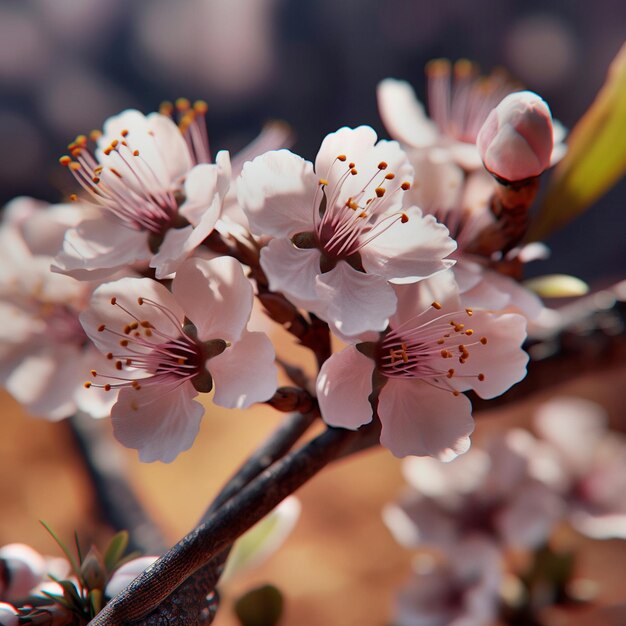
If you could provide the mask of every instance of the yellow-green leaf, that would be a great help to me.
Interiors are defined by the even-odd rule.
[[[550,274],[527,280],[524,282],[524,286],[544,298],[559,298],[576,297],[584,295],[589,292],[589,287],[585,282],[578,278],[570,275],[560,274]]]
[[[626,173],[626,44],[624,44],[610,65],[606,81],[590,107],[572,131],[568,143],[568,152],[555,169],[538,216],[529,230],[527,240],[540,240],[584,211],[613,186]]]

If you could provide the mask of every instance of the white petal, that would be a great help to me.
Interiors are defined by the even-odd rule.
[[[328,425],[355,430],[372,420],[372,408],[368,398],[372,391],[372,376],[375,364],[373,360],[365,356],[354,347],[351,346],[331,356],[322,366],[317,381],[317,395],[322,417]]]
[[[458,165],[440,157],[442,151],[436,150],[415,150],[409,153],[410,159],[415,171],[414,185],[404,194],[407,200],[406,204],[414,204],[421,208],[425,213],[434,214],[455,210],[456,212],[461,206],[461,200],[460,196],[464,186],[464,172]]]
[[[202,164],[195,167],[187,174],[184,187],[185,199],[178,212],[196,227],[208,210],[214,217],[214,223],[218,218],[220,213],[221,205],[230,185],[230,163],[227,151],[221,151],[218,155],[220,163],[212,164]],[[217,195],[220,201],[214,202]]]
[[[269,339],[264,333],[256,332],[244,332],[240,340],[235,343],[218,356],[211,359],[207,362],[207,367],[214,380],[215,386],[215,394],[213,400],[216,404],[229,408],[246,408],[256,402],[262,402],[269,399],[277,389],[277,369],[274,363],[275,357],[274,349]]]
[[[526,320],[523,316],[515,314],[504,314],[500,315],[474,310],[474,315],[465,323],[474,330],[475,345],[469,347],[470,355],[465,364],[457,368],[458,377],[453,377],[450,382],[462,390],[471,388],[481,397],[487,399],[498,396],[525,377],[528,354],[520,347],[526,338]],[[484,345],[478,342],[478,338],[486,337],[488,342]],[[442,358],[442,369],[447,369],[446,361]],[[478,380],[478,374],[484,374],[484,380]]]
[[[298,248],[286,239],[273,239],[261,252],[261,265],[268,278],[272,291],[281,292],[288,296],[297,305],[309,310],[319,310],[318,296],[316,286],[316,278],[321,273],[320,264],[320,252],[317,248],[303,249]]]
[[[311,163],[285,149],[266,153],[245,164],[237,186],[239,202],[247,214],[253,234],[289,238],[299,232],[312,231],[314,212],[318,209],[314,202],[319,186]]]
[[[174,295],[183,308],[186,316],[195,324],[200,340],[222,339],[228,341],[236,341],[243,331],[250,316],[253,299],[253,290],[249,280],[244,276],[241,264],[231,257],[219,257],[211,260],[193,258],[186,261],[180,266],[172,286]]]
[[[438,132],[434,123],[426,117],[423,105],[418,101],[412,88],[407,82],[393,79],[387,79],[378,84],[377,93],[379,112],[385,126],[392,137],[402,142],[415,147],[423,147],[430,146],[438,140]]]
[[[406,213],[409,219],[404,224],[400,219],[363,248],[361,252],[363,266],[367,272],[380,275],[394,282],[412,282],[426,278],[453,265],[453,261],[444,259],[456,249],[456,242],[450,238],[447,228],[441,224],[431,215],[423,216],[417,207]]]
[[[138,449],[140,461],[149,462],[159,460],[167,463],[171,462],[182,452],[190,448],[198,432],[201,418],[204,412],[204,407],[193,399],[198,393],[188,381],[174,389],[161,386],[144,387],[140,390],[128,388],[122,390],[111,412],[114,435],[126,447]]]
[[[84,221],[76,228],[68,230],[65,236],[62,250],[56,258],[53,269],[69,275],[79,280],[95,280],[110,276],[122,267],[148,260],[152,255],[148,246],[148,233],[124,227],[122,223],[112,218],[103,218]]]
[[[98,348],[105,353],[110,351],[117,352],[119,348],[119,336],[113,333],[123,333],[125,326],[135,320],[125,311],[128,311],[137,319],[150,321],[155,328],[170,334],[179,334],[184,320],[185,314],[171,293],[161,284],[146,278],[124,278],[117,281],[103,284],[94,291],[89,308],[80,314],[79,319],[87,334]],[[171,316],[154,306],[146,302],[141,306],[138,302],[139,297],[152,300],[171,311]],[[158,344],[163,341],[157,334],[153,334],[151,341]],[[117,299],[118,306],[110,303],[113,297]],[[98,330],[101,325],[112,331]]]
[[[317,288],[320,298],[325,302],[326,308],[325,319],[336,326],[341,333],[348,336],[354,336],[369,330],[383,331],[386,327],[389,318],[396,310],[396,297],[391,287],[385,278],[357,271],[345,262],[340,261],[333,270],[317,277]]]
[[[399,380],[389,379],[380,393],[378,411],[382,425],[381,444],[390,449],[395,456],[401,457],[409,455],[426,456],[433,456],[443,461],[449,461],[468,450],[470,445],[469,437],[474,427],[469,400],[463,394],[456,396],[450,392],[436,388],[418,380]]]

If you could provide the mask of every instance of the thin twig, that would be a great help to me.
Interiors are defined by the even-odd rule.
[[[288,454],[257,477],[219,508],[209,520],[197,527],[117,596],[90,622],[91,626],[134,623],[140,620],[151,612],[180,585],[214,557],[229,546],[242,534],[267,514],[278,504],[316,474],[358,436],[358,432],[331,428],[296,451]]]

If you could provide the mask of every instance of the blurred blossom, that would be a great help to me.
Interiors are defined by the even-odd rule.
[[[487,626],[493,623],[498,611],[499,601],[499,591],[502,580],[500,557],[498,550],[489,542],[475,538],[462,542],[446,561],[438,562],[430,555],[422,554],[414,560],[414,575],[401,590],[395,602],[393,623],[397,626]]]
[[[595,403],[576,397],[561,397],[553,400],[541,406],[535,417],[535,425],[542,438],[551,446],[554,460],[552,467],[561,470],[545,474],[543,478],[561,492],[567,504],[570,521],[578,531],[593,538],[626,538],[626,438],[607,429],[607,416],[603,409]]]
[[[118,85],[110,82],[93,68],[75,61],[69,57],[63,61],[56,63],[54,71],[36,86],[37,92],[37,101],[40,108],[40,114],[64,141],[76,135],[77,129],[91,129],[99,127],[102,120],[128,105],[130,98]]]
[[[29,182],[33,177],[33,172],[41,172],[44,155],[44,146],[40,132],[28,118],[18,113],[0,110],[0,137],[5,147],[10,146],[10,158],[4,158],[0,170],[0,184],[12,185]]]
[[[32,19],[32,14],[22,8],[16,9],[20,4],[8,7],[0,5],[0,84],[8,85],[12,87],[27,85],[41,77],[48,67],[52,54],[48,40],[41,26]]]
[[[213,89],[218,93],[212,95],[212,103],[220,96],[228,99],[241,98],[256,91],[265,84],[273,69],[274,57],[272,43],[275,38],[272,31],[275,4],[278,0],[184,0],[174,3],[161,0],[144,6],[136,21],[138,47],[158,72],[159,79],[166,72],[172,80],[192,81],[200,84],[204,90]]]
[[[578,63],[579,51],[577,43],[571,28],[561,17],[539,13],[517,20],[506,35],[506,53],[508,65],[523,80],[541,88],[557,86],[569,78]]]

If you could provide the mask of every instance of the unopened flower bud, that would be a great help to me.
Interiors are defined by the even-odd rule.
[[[0,626],[18,626],[19,622],[18,613],[14,606],[4,602],[0,602]]]
[[[538,176],[549,167],[553,146],[553,130],[550,109],[544,100],[529,90],[510,94],[503,99],[491,112],[478,133],[477,146],[486,169],[498,178],[510,182],[519,181]]]
[[[158,557],[154,556],[144,556],[132,560],[123,565],[115,571],[108,583],[105,590],[105,596],[112,598],[118,594],[146,569],[156,561]]]
[[[0,558],[4,563],[6,581],[0,581],[3,599],[12,602],[26,598],[31,590],[41,581],[45,574],[45,560],[41,555],[29,546],[23,544],[16,543],[6,545],[0,549]]]

